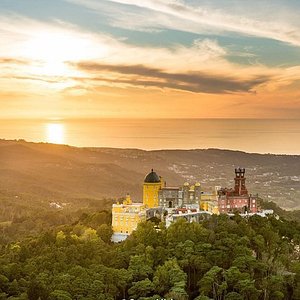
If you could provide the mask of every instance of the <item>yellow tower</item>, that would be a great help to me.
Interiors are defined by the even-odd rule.
[[[152,169],[150,173],[145,177],[143,187],[143,204],[148,208],[158,207],[159,205],[159,192],[162,187],[164,187],[164,182]]]

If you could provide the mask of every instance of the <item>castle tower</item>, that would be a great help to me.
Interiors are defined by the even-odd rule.
[[[245,179],[246,181],[245,174],[245,168],[236,168],[235,171],[235,176],[236,174],[234,181],[235,179],[235,188],[234,186],[235,195],[239,195],[239,196],[243,195],[247,195],[248,193],[247,188],[246,190]]]
[[[194,192],[194,203],[199,203],[199,202],[201,198],[201,186],[199,182],[197,182],[195,183]]]
[[[132,202],[131,197],[129,193],[127,193],[126,196],[126,198],[123,202],[124,205],[128,205],[132,204]]]
[[[185,182],[182,189],[183,191],[183,202],[182,204],[183,206],[189,203],[189,194],[190,186],[188,182]]]
[[[145,176],[143,187],[143,204],[148,208],[158,207],[159,205],[159,192],[162,187],[164,187],[164,183],[163,181],[152,169],[150,173]]]

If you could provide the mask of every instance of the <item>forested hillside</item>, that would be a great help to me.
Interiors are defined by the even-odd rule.
[[[83,299],[87,300],[102,299],[155,299],[164,297],[168,299],[221,299],[244,299],[253,300],[300,299],[300,267],[299,258],[300,228],[299,223],[273,217],[265,218],[257,216],[246,219],[237,216],[230,218],[224,215],[216,216],[202,223],[187,223],[181,219],[167,228],[161,223],[158,231],[151,222],[141,223],[136,231],[124,243],[114,244],[110,243],[111,230],[106,213],[85,215],[72,225],[56,227],[45,231],[35,237],[29,237],[20,241],[2,245],[0,256],[0,299],[60,300]]]
[[[81,199],[91,199],[116,198],[123,197],[128,191],[135,201],[141,201],[142,191],[142,183],[145,175],[152,168],[167,181],[169,186],[180,185],[187,181],[191,183],[199,181],[205,191],[217,186],[233,186],[234,168],[238,166],[246,167],[247,186],[252,194],[258,193],[264,200],[271,200],[283,207],[289,209],[296,209],[300,207],[300,156],[248,154],[243,152],[212,149],[204,150],[172,150],[146,151],[135,149],[81,148],[41,143],[30,143],[23,141],[12,141],[0,140],[0,192],[20,197],[28,196],[42,205],[46,206],[51,202],[66,202],[71,204]]]
[[[277,206],[275,201],[283,207],[292,208],[299,207],[300,156],[263,155],[213,149],[184,151],[178,150],[145,151],[133,149],[81,148],[58,145],[29,143],[24,141],[2,141],[0,143],[0,299],[20,300],[121,299],[155,299],[165,297],[169,299],[271,300],[275,299],[300,299],[300,236],[299,211],[287,211]],[[276,214],[268,218],[255,216],[245,220],[240,217],[216,216],[201,223],[187,223],[181,220],[167,228],[162,224],[156,227],[150,222],[140,224],[135,232],[124,243],[111,244],[111,204],[129,191],[135,200],[140,201],[144,176],[152,167],[172,185],[200,181],[204,190],[216,185],[231,186],[234,166],[246,166],[248,190],[253,193],[260,193],[263,208],[273,208]]]

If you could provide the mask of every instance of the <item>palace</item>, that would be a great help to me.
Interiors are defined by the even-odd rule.
[[[223,188],[218,191],[218,205],[220,213],[231,213],[235,212],[244,213],[256,213],[259,209],[257,200],[258,196],[253,196],[249,194],[245,184],[246,179],[245,176],[245,168],[235,168],[235,184],[234,188]]]
[[[115,242],[123,240],[134,231],[139,223],[154,217],[161,219],[168,226],[178,218],[185,218],[190,222],[195,221],[199,221],[213,214],[226,213],[228,214],[237,212],[243,214],[259,212],[257,197],[248,194],[245,183],[245,169],[237,168],[235,171],[235,184],[234,188],[222,188],[218,185],[211,191],[204,191],[198,181],[194,184],[184,183],[183,186],[173,187],[167,187],[165,180],[152,169],[150,173],[146,175],[143,184],[143,203],[133,203],[129,195],[127,195],[125,200],[121,203],[113,204],[112,209],[112,227],[114,233],[112,239]]]
[[[145,205],[141,203],[132,203],[130,196],[131,195],[127,195],[125,200],[122,204],[118,203],[117,204],[113,204],[112,209],[112,228],[114,233],[118,233],[122,236],[128,237],[127,235],[131,234],[134,229],[135,231],[137,224],[141,222],[146,220],[146,212]]]

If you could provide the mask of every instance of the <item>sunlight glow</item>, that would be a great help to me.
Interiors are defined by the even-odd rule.
[[[26,48],[23,50],[26,51],[28,55],[34,58],[39,58],[48,61],[55,60],[53,61],[75,60],[83,58],[85,53],[91,45],[90,46],[90,41],[74,34],[66,32],[55,31],[49,32],[36,32],[32,38],[27,41]]]
[[[35,61],[35,63],[30,70],[33,74],[51,76],[72,76],[76,75],[76,70],[70,66],[69,62],[79,61],[84,59],[88,59],[106,54],[106,48],[104,44],[97,47],[95,41],[91,38],[82,34],[70,31],[53,30],[48,32],[42,31],[43,32],[38,31],[33,33],[31,37],[25,42],[22,48],[22,55]]]
[[[64,125],[59,123],[49,123],[46,125],[47,137],[47,142],[52,143],[59,144],[63,144],[64,142]]]

